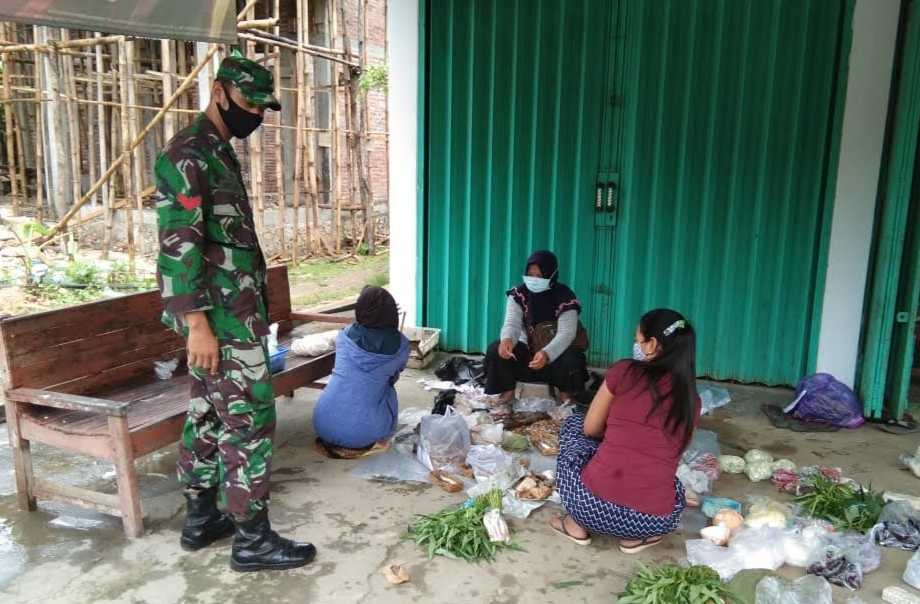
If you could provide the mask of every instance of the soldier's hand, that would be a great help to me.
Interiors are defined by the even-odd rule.
[[[211,329],[204,312],[191,312],[185,314],[185,319],[189,327],[189,334],[187,343],[188,351],[188,365],[205,372],[209,371],[212,375],[218,373],[219,357],[219,347],[218,342]]]

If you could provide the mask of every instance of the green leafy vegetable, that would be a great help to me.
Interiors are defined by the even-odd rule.
[[[640,571],[628,581],[625,591],[619,594],[618,604],[627,604],[744,604],[721,581],[717,572],[711,568],[699,565],[683,567],[676,565],[666,565],[656,568],[649,567],[639,562]]]
[[[409,528],[404,538],[409,539],[427,551],[430,558],[436,555],[473,561],[484,559],[491,562],[498,550],[504,547],[521,550],[520,546],[513,542],[508,545],[498,542],[490,542],[488,534],[483,522],[484,515],[491,509],[501,510],[502,502],[502,493],[500,489],[493,489],[486,495],[480,495],[458,507],[452,506],[434,514],[421,514]]]
[[[795,497],[795,501],[811,516],[833,522],[836,528],[840,530],[850,529],[862,532],[868,531],[878,521],[884,502],[882,496],[872,490],[871,485],[867,488],[859,487],[858,489],[849,484],[836,483],[832,478],[817,473],[803,482],[805,491]]]

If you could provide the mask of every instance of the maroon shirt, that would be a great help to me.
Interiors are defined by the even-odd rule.
[[[582,479],[590,491],[600,498],[637,511],[664,517],[673,511],[675,503],[674,479],[682,453],[682,431],[673,435],[663,427],[671,400],[671,376],[665,376],[658,382],[658,389],[664,398],[661,406],[655,414],[647,418],[652,404],[651,392],[646,389],[642,377],[635,385],[633,376],[624,377],[632,361],[622,360],[612,366],[606,374],[605,382],[613,397],[606,424],[604,437],[597,452],[582,471]],[[694,426],[698,423],[701,407],[701,400],[697,396]]]

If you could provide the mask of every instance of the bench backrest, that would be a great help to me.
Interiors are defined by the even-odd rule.
[[[184,340],[160,321],[163,308],[159,292],[153,289],[145,292],[48,311],[0,319],[0,374],[4,389],[27,387],[79,394],[91,393],[104,386],[123,383],[142,376],[149,378],[154,370],[154,362],[178,358],[184,366],[186,355]],[[290,318],[291,304],[286,265],[278,265],[268,270],[270,322],[279,322],[279,330],[282,334],[292,328]]]

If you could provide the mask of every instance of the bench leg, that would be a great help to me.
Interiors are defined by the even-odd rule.
[[[108,422],[113,445],[116,480],[124,529],[126,534],[130,537],[136,538],[143,536],[143,512],[141,506],[136,470],[128,425],[126,417],[109,417]]]
[[[8,433],[11,448],[17,488],[19,509],[33,511],[37,508],[34,492],[34,472],[31,458],[30,441],[21,438],[19,415],[21,404],[16,402],[5,401],[5,410],[8,427]]]

